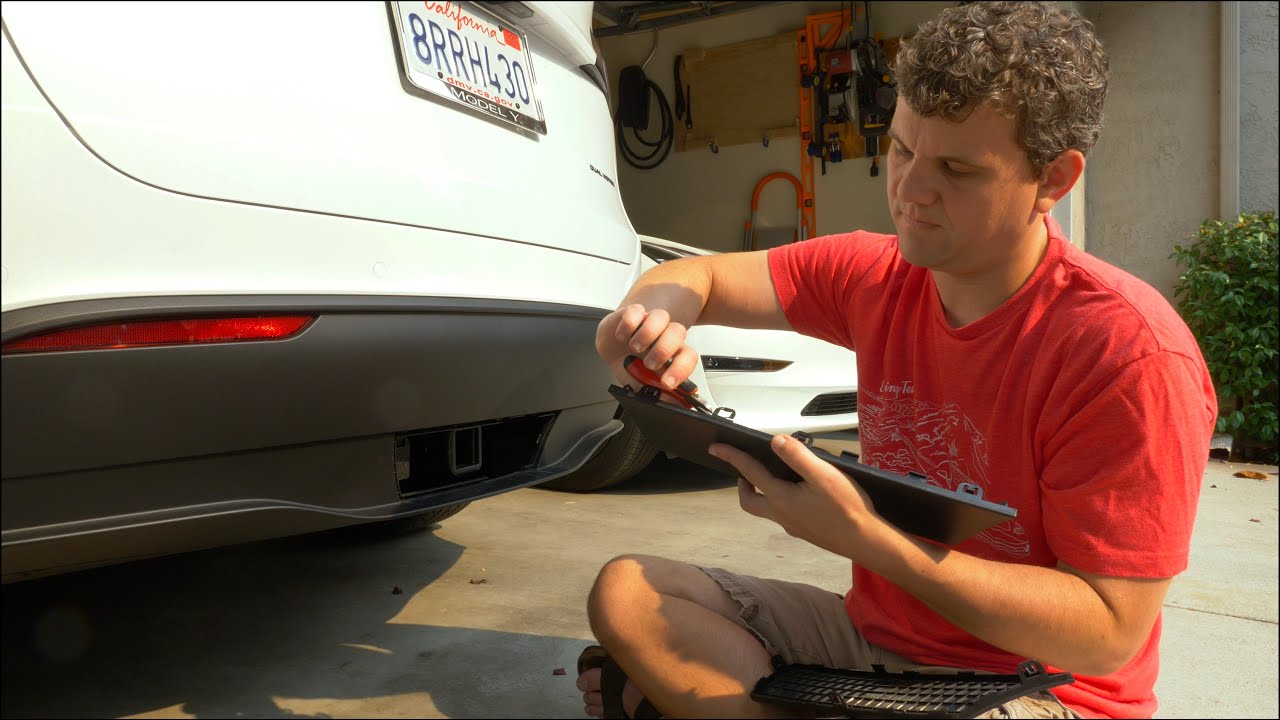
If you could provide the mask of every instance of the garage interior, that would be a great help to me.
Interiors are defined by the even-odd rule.
[[[611,106],[616,116],[627,102],[619,95],[635,85],[636,67],[660,90],[663,100],[648,90],[648,128],[622,128],[623,139],[639,156],[655,151],[645,143],[667,142],[671,147],[662,163],[640,170],[619,151],[620,188],[630,217],[640,233],[720,252],[775,246],[803,238],[860,228],[880,232],[894,232],[885,201],[884,158],[867,158],[864,138],[859,132],[858,73],[840,73],[839,64],[861,41],[874,40],[891,55],[897,39],[953,3],[775,2],[596,2],[595,35],[610,74]],[[829,69],[818,81],[829,92],[828,117],[841,120],[825,124],[826,136],[838,135],[838,142],[818,144],[814,118],[822,119],[818,100],[801,112],[801,77]],[[801,73],[807,19],[815,32],[815,67]],[[664,101],[670,110],[674,127],[667,141],[662,134]],[[759,201],[750,236],[746,226],[751,219],[753,194]],[[811,158],[813,180],[806,182],[803,158]],[[677,66],[682,76],[680,93],[675,89]],[[797,208],[798,192],[811,203]]]
[[[1139,277],[1170,298],[1179,272],[1169,253],[1207,217],[1232,215],[1239,201],[1223,189],[1239,163],[1270,155],[1240,151],[1227,141],[1234,137],[1229,89],[1237,82],[1224,75],[1240,48],[1218,37],[1231,16],[1212,2],[1144,3],[1059,2],[1089,19],[1111,55],[1112,73],[1106,111],[1106,127],[1077,186],[1051,213],[1077,246]],[[854,19],[844,41],[855,43],[869,34],[888,40],[908,34],[955,2],[604,2],[595,2],[594,33],[609,72],[612,112],[618,110],[621,71],[635,65],[659,88],[672,108],[676,140],[664,161],[653,169],[639,170],[618,156],[619,189],[633,224],[640,233],[715,251],[742,250],[754,188],[769,174],[783,172],[801,179],[801,140],[796,133],[771,132],[767,147],[762,141],[759,123],[741,123],[751,134],[737,142],[721,136],[715,153],[706,142],[681,145],[686,119],[676,118],[675,61],[803,31],[808,17],[850,11]],[[826,175],[815,160],[812,236],[862,229],[878,232],[894,232],[885,201],[885,172],[871,177],[869,159],[858,156],[856,133],[840,162],[828,161]],[[733,85],[751,88],[746,99],[721,109],[756,116],[762,104],[787,115],[786,121],[799,130],[799,101],[787,98],[788,89],[746,74],[748,69],[772,78],[791,71],[794,92],[799,61],[794,57],[786,68],[747,63]],[[795,239],[796,201],[792,182],[769,181],[759,192],[756,246],[769,247]],[[704,124],[703,93],[692,88],[690,102],[695,132]],[[660,137],[659,101],[652,100],[646,140]],[[647,150],[627,128],[627,138],[637,150]],[[786,50],[777,53],[778,63],[786,63]]]

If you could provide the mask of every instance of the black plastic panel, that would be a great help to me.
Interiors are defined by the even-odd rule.
[[[892,473],[860,463],[848,456],[837,456],[815,447],[813,453],[851,477],[867,492],[878,513],[903,531],[950,545],[958,543],[979,532],[1016,516],[1016,509],[986,501],[973,494],[945,489],[930,484],[922,477]],[[712,443],[724,443],[738,448],[757,458],[778,478],[798,483],[803,480],[770,449],[771,435],[735,423],[727,418],[695,412],[612,385],[609,389],[650,442],[666,452],[731,477],[738,477],[739,473],[733,466],[708,454],[706,450]]]
[[[346,439],[540,413],[606,402],[611,375],[594,350],[594,329],[606,310],[546,304],[423,298],[131,298],[115,306],[102,300],[4,314],[5,339],[60,327],[127,319],[239,313],[303,312],[319,315],[314,324],[294,339],[227,344],[5,355],[2,362],[3,452],[0,475],[9,478]]]
[[[801,410],[801,416],[819,416],[852,413],[857,411],[857,392],[848,392],[846,393],[829,393],[816,396]]]
[[[549,480],[579,468],[623,423],[609,419],[617,403],[610,402],[560,413],[553,422],[550,436],[568,432],[555,455],[547,458],[548,438],[536,466],[401,497],[397,487],[392,436],[62,474],[8,479],[2,483],[3,542],[2,561],[4,582],[122,561],[309,532],[421,513],[435,508],[471,501]]]

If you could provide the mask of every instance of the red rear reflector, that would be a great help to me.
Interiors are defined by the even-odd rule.
[[[175,320],[163,320],[106,324],[55,331],[18,340],[4,344],[2,354],[77,350],[113,349],[146,346],[233,342],[259,340],[282,339],[297,333],[314,319],[309,316],[273,316],[265,317],[209,318]]]

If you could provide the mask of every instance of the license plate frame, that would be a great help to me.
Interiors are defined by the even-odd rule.
[[[462,108],[541,135],[548,134],[526,32],[516,24],[468,2],[422,2],[404,3],[393,0],[387,3],[393,23],[401,77],[411,86],[456,108]],[[507,57],[509,52],[519,57]]]

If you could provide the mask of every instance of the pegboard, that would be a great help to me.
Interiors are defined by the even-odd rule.
[[[705,150],[714,143],[717,147],[748,143],[763,144],[764,139],[798,135],[798,114],[799,76],[796,65],[797,37],[794,31],[773,36],[711,48],[698,48],[687,51],[681,56],[679,69],[682,85],[676,91],[686,95],[691,127],[685,127],[685,120],[677,120],[676,151]]]

